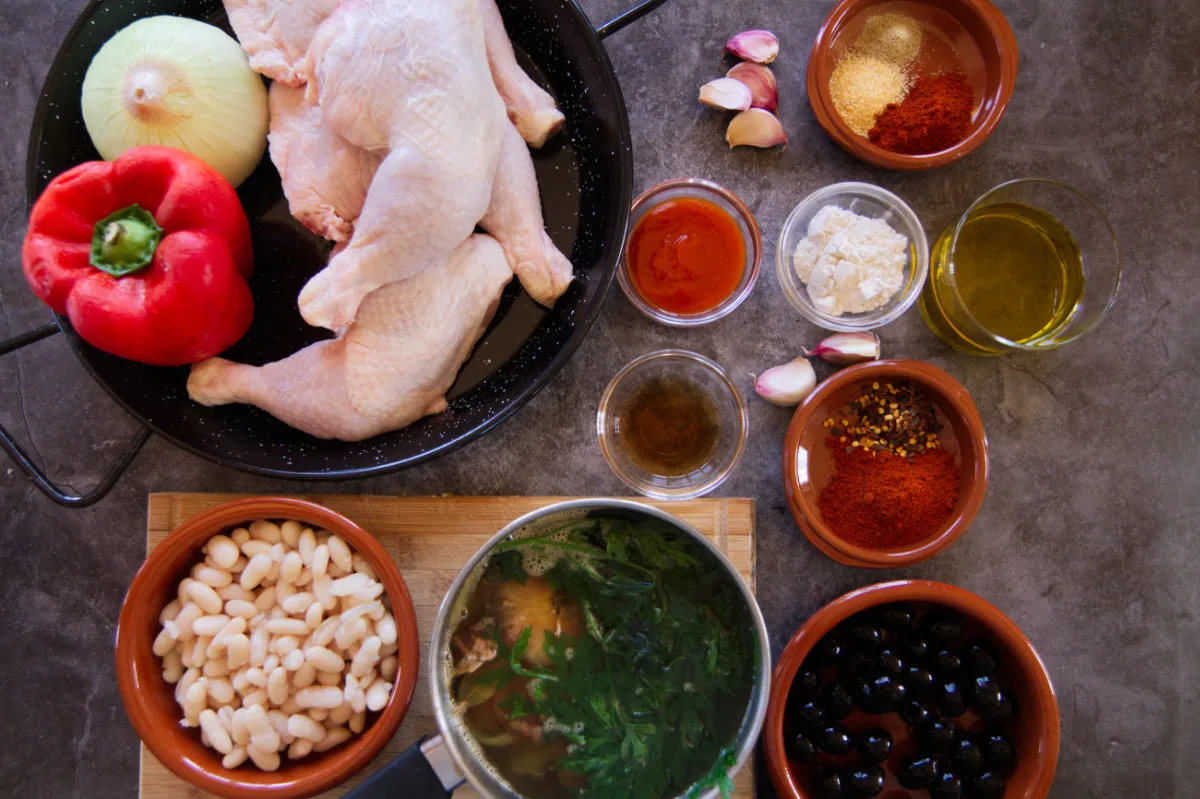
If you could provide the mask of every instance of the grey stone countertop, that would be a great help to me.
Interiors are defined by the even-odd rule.
[[[749,393],[751,373],[791,358],[822,335],[788,306],[773,275],[775,237],[792,206],[815,188],[846,179],[878,183],[907,199],[933,238],[986,189],[1011,178],[1044,175],[1079,187],[1107,211],[1123,245],[1126,269],[1117,306],[1093,334],[1057,352],[984,359],[955,354],[925,327],[915,309],[881,331],[886,355],[926,359],[965,383],[982,412],[991,445],[992,487],[973,527],[951,549],[918,567],[878,573],[836,565],[805,542],[785,506],[779,452],[790,413],[753,399],[749,452],[719,495],[757,498],[758,591],[776,652],[817,608],[848,589],[896,577],[932,578],[974,590],[1009,614],[1036,644],[1058,688],[1063,734],[1054,798],[1200,796],[1200,584],[1195,570],[1200,551],[1200,371],[1200,284],[1196,233],[1200,212],[1200,5],[1192,0],[1000,0],[1021,45],[1020,73],[1010,109],[989,142],[958,164],[920,174],[889,173],[861,164],[838,149],[816,124],[802,87],[809,48],[832,0],[670,0],[666,6],[606,42],[630,109],[637,191],[665,178],[699,175],[738,192],[757,215],[766,243],[763,278],[745,305],[718,324],[686,331],[663,328],[640,315],[613,286],[599,321],[566,368],[516,416],[482,439],[431,464],[377,479],[316,486],[257,478],[206,462],[153,437],[108,498],[85,511],[59,508],[40,495],[19,470],[0,462],[0,795],[32,797],[134,797],[138,743],[120,704],[111,663],[114,626],[124,591],[143,558],[147,493],[156,491],[339,492],[381,494],[628,494],[604,464],[595,442],[593,416],[602,388],[621,365],[644,352],[670,346],[699,350],[729,368]],[[136,429],[56,338],[0,361],[0,419],[56,477],[78,491],[91,487]],[[32,328],[49,318],[20,275],[19,255],[26,214],[23,184],[26,142],[39,89],[54,53],[85,0],[2,0],[0,18],[0,339]],[[789,144],[784,152],[728,151],[721,116],[695,103],[697,86],[718,75],[723,39],[752,26],[775,30],[784,44],[776,66]],[[633,0],[582,0],[594,22],[612,18]]]

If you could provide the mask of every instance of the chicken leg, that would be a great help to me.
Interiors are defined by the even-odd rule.
[[[562,128],[565,119],[551,95],[530,78],[517,62],[512,44],[495,0],[478,0],[484,28],[487,56],[496,87],[505,103],[510,120],[515,124],[526,142],[534,148],[539,148]]]
[[[526,144],[516,126],[511,123],[507,126],[488,211],[479,224],[503,246],[510,266],[532,298],[544,306],[551,307],[566,290],[573,277],[572,263],[556,248],[545,229],[535,172]]]
[[[466,239],[441,266],[376,290],[364,300],[354,323],[342,338],[315,343],[280,361],[257,368],[215,357],[193,366],[187,385],[191,399],[209,406],[239,402],[256,405],[281,420],[316,437],[357,441],[407,425],[423,416],[446,410],[445,394],[497,308],[502,291],[512,276],[501,248],[490,236],[479,234]]]

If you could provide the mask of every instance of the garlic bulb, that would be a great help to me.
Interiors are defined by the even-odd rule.
[[[815,371],[809,361],[802,356],[786,364],[774,367],[755,378],[754,387],[756,392],[761,398],[774,405],[787,407],[797,405],[813,391],[817,383]]]
[[[186,150],[212,165],[235,187],[245,180],[261,160],[267,144],[268,108],[267,90],[260,76],[252,71],[239,44],[218,28],[191,18],[157,15],[134,22],[107,41],[90,64],[83,83],[81,100],[84,123],[100,156],[110,161],[134,146],[152,144],[167,145]]]

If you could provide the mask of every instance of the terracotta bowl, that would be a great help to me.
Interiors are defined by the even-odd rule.
[[[288,799],[311,796],[340,784],[366,766],[395,734],[409,707],[417,679],[419,652],[417,626],[410,595],[395,564],[374,537],[350,520],[322,506],[294,499],[265,497],[241,500],[219,505],[183,523],[154,549],[137,573],[124,600],[117,629],[115,662],[119,689],[127,713],[137,733],[155,755],[172,773],[206,791],[233,799],[267,796]],[[368,716],[368,726],[350,741],[323,754],[314,754],[295,763],[283,758],[283,766],[274,773],[261,772],[249,764],[230,771],[222,767],[220,754],[202,745],[198,730],[180,727],[181,711],[174,698],[174,688],[163,680],[160,659],[152,653],[152,643],[159,630],[158,613],[176,593],[178,584],[200,558],[199,549],[211,536],[258,519],[295,520],[336,533],[367,559],[385,586],[397,624],[399,639],[397,683],[382,711]]]
[[[798,526],[813,545],[841,564],[870,568],[892,568],[914,564],[934,556],[952,544],[970,525],[982,504],[986,492],[988,473],[987,441],[981,418],[965,387],[944,371],[925,362],[908,360],[880,360],[847,367],[827,379],[797,408],[786,434],[783,455],[783,475],[789,506]],[[920,386],[930,395],[942,427],[941,444],[959,463],[959,499],[945,523],[924,540],[893,549],[873,549],[857,546],[837,537],[821,517],[816,498],[834,474],[833,457],[825,442],[829,433],[822,423],[859,394],[864,384],[888,380],[905,380]]]
[[[1006,614],[980,597],[956,586],[931,581],[906,580],[875,584],[847,593],[824,606],[801,627],[784,649],[773,672],[763,742],[770,777],[779,796],[794,799],[811,799],[812,794],[804,787],[803,767],[793,764],[786,755],[784,733],[785,708],[792,683],[808,653],[824,635],[855,614],[872,607],[895,602],[906,602],[921,610],[936,606],[952,609],[964,616],[967,636],[988,639],[1001,653],[1000,681],[1014,694],[1017,713],[1014,719],[1015,768],[1006,781],[1005,799],[1041,799],[1048,794],[1055,773],[1060,743],[1060,717],[1054,689],[1044,664],[1030,641]],[[883,726],[893,735],[893,752],[885,766],[889,778],[880,796],[905,793],[892,774],[896,762],[911,750],[906,723],[894,714],[856,718],[862,712],[856,709],[844,722],[850,729]]]
[[[837,62],[856,36],[863,12],[882,4],[895,5],[889,0],[839,0],[816,35],[807,70],[807,94],[817,120],[835,142],[851,154],[868,163],[889,169],[920,170],[941,166],[962,158],[980,146],[996,128],[1011,98],[1017,74],[1019,53],[1014,34],[1004,15],[989,0],[917,0],[904,3],[901,11],[911,11],[928,23],[946,32],[960,53],[969,52],[959,65],[975,91],[976,107],[968,135],[955,146],[939,152],[923,155],[903,155],[883,149],[851,130],[835,109],[829,89],[830,78]]]

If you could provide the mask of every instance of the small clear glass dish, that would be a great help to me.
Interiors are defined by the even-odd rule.
[[[750,209],[734,194],[718,184],[702,179],[689,178],[669,180],[655,185],[636,198],[632,206],[626,244],[617,273],[618,283],[630,302],[647,316],[662,324],[677,327],[689,327],[707,324],[724,317],[737,308],[750,294],[759,276],[762,256],[762,242],[759,227]],[[746,257],[741,278],[734,291],[718,305],[706,311],[693,314],[679,314],[666,311],[650,303],[640,294],[629,273],[628,258],[628,241],[641,218],[651,209],[665,201],[680,198],[697,198],[711,202],[727,213],[735,220],[742,235]]]
[[[877,328],[892,322],[912,306],[920,294],[929,270],[929,247],[922,225],[908,204],[895,194],[872,184],[857,182],[844,182],[825,187],[810,194],[795,207],[783,225],[776,251],[778,280],[786,298],[806,319],[823,328],[838,331],[865,331]],[[794,267],[793,255],[798,244],[807,236],[809,224],[815,214],[827,205],[834,205],[862,216],[882,219],[894,230],[909,239],[909,253],[902,286],[882,307],[863,313],[850,313],[834,316],[820,310],[812,303],[806,284],[801,281]]]
[[[727,478],[742,456],[746,447],[749,423],[748,406],[742,394],[726,372],[712,360],[691,351],[670,349],[649,353],[632,361],[620,370],[607,387],[601,399],[597,415],[596,430],[603,456],[614,473],[629,486],[643,495],[657,499],[688,499],[701,496],[715,489]],[[712,401],[716,409],[718,437],[715,445],[703,463],[686,474],[673,476],[655,474],[638,465],[626,450],[621,437],[621,414],[637,390],[651,381],[662,377],[680,377],[696,383]]]

